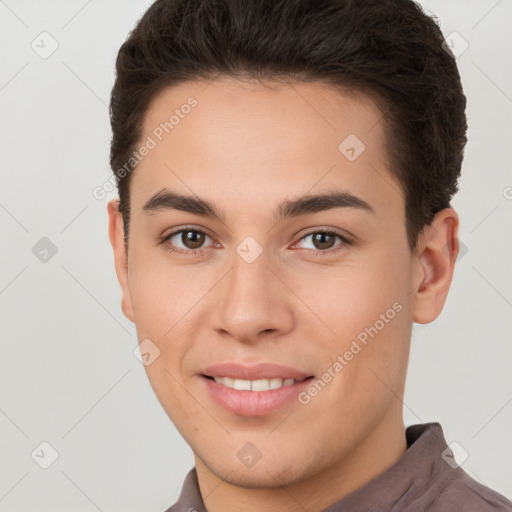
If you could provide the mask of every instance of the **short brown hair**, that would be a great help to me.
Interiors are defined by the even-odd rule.
[[[457,191],[466,138],[467,125],[465,113],[466,102],[454,56],[449,51],[439,27],[434,19],[426,15],[420,6],[411,0],[173,0],[157,0],[146,11],[119,50],[116,63],[116,79],[111,93],[110,114],[112,133],[110,164],[116,177],[125,229],[125,243],[128,248],[131,172],[117,173],[126,165],[139,142],[145,113],[150,102],[163,88],[191,80],[212,79],[219,74],[236,78],[249,77],[256,79],[323,81],[345,90],[365,93],[377,103],[385,115],[390,170],[402,185],[405,197],[407,235],[411,250],[415,248],[418,235],[438,211],[450,206],[450,200]]]

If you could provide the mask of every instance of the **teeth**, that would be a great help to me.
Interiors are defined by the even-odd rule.
[[[249,380],[236,379],[225,377],[214,377],[215,382],[219,383],[231,388],[239,390],[266,391],[292,385],[300,380],[289,379],[273,378],[269,379]]]

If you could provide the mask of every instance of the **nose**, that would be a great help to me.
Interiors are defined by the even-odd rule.
[[[232,267],[217,286],[216,291],[214,311],[210,319],[211,327],[225,337],[230,337],[244,343],[254,343],[264,338],[278,337],[289,332],[293,329],[295,321],[294,312],[294,295],[283,281],[279,275],[279,270],[270,265],[265,251],[256,260],[250,263],[235,254]]]

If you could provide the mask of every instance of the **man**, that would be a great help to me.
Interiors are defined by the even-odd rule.
[[[438,423],[404,427],[402,405],[413,322],[430,323],[443,311],[458,251],[458,216],[449,203],[456,190],[466,141],[465,99],[454,58],[444,47],[440,28],[412,0],[338,1],[158,0],[148,9],[119,51],[111,100],[111,165],[117,179],[120,199],[108,203],[109,231],[122,293],[122,312],[135,324],[150,383],[165,411],[194,452],[195,466],[188,472],[179,501],[169,511],[327,511],[364,510],[465,511],[512,510],[512,502],[469,477],[455,462]]]

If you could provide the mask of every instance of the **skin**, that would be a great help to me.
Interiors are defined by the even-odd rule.
[[[167,88],[154,97],[144,120],[142,141],[192,95],[199,103],[139,164],[132,177],[128,258],[123,243],[124,226],[116,198],[108,203],[109,230],[122,297],[122,312],[135,324],[139,341],[149,338],[160,349],[160,356],[145,368],[154,392],[173,423],[193,450],[201,493],[209,512],[252,511],[320,511],[366,483],[392,465],[407,450],[402,410],[412,323],[430,323],[440,314],[446,299],[458,250],[458,216],[451,207],[441,211],[419,237],[417,250],[412,253],[407,244],[403,190],[388,169],[382,111],[366,96],[343,94],[323,83],[250,83],[222,77],[210,83],[198,81]],[[396,301],[403,307],[316,396],[304,405],[295,400],[272,414],[248,418],[226,411],[211,400],[199,375],[206,365],[227,361],[257,362],[270,361],[288,365],[320,378],[365,328],[372,326]],[[344,207],[275,222],[271,212],[281,201],[334,188],[348,191],[367,202],[375,211]],[[225,214],[225,222],[177,210],[143,213],[142,206],[156,192],[164,188],[210,200]],[[207,233],[200,255],[171,253],[169,247],[192,251],[180,235],[158,246],[158,238],[185,226]],[[356,134],[367,148],[355,161],[349,161],[337,148],[348,134]],[[253,263],[247,263],[235,250],[248,235],[254,238],[264,251]],[[331,245],[317,245],[309,234],[321,232],[328,228],[351,236],[351,246],[334,237]],[[242,464],[236,453],[250,441],[261,452],[261,459],[250,468]]]

